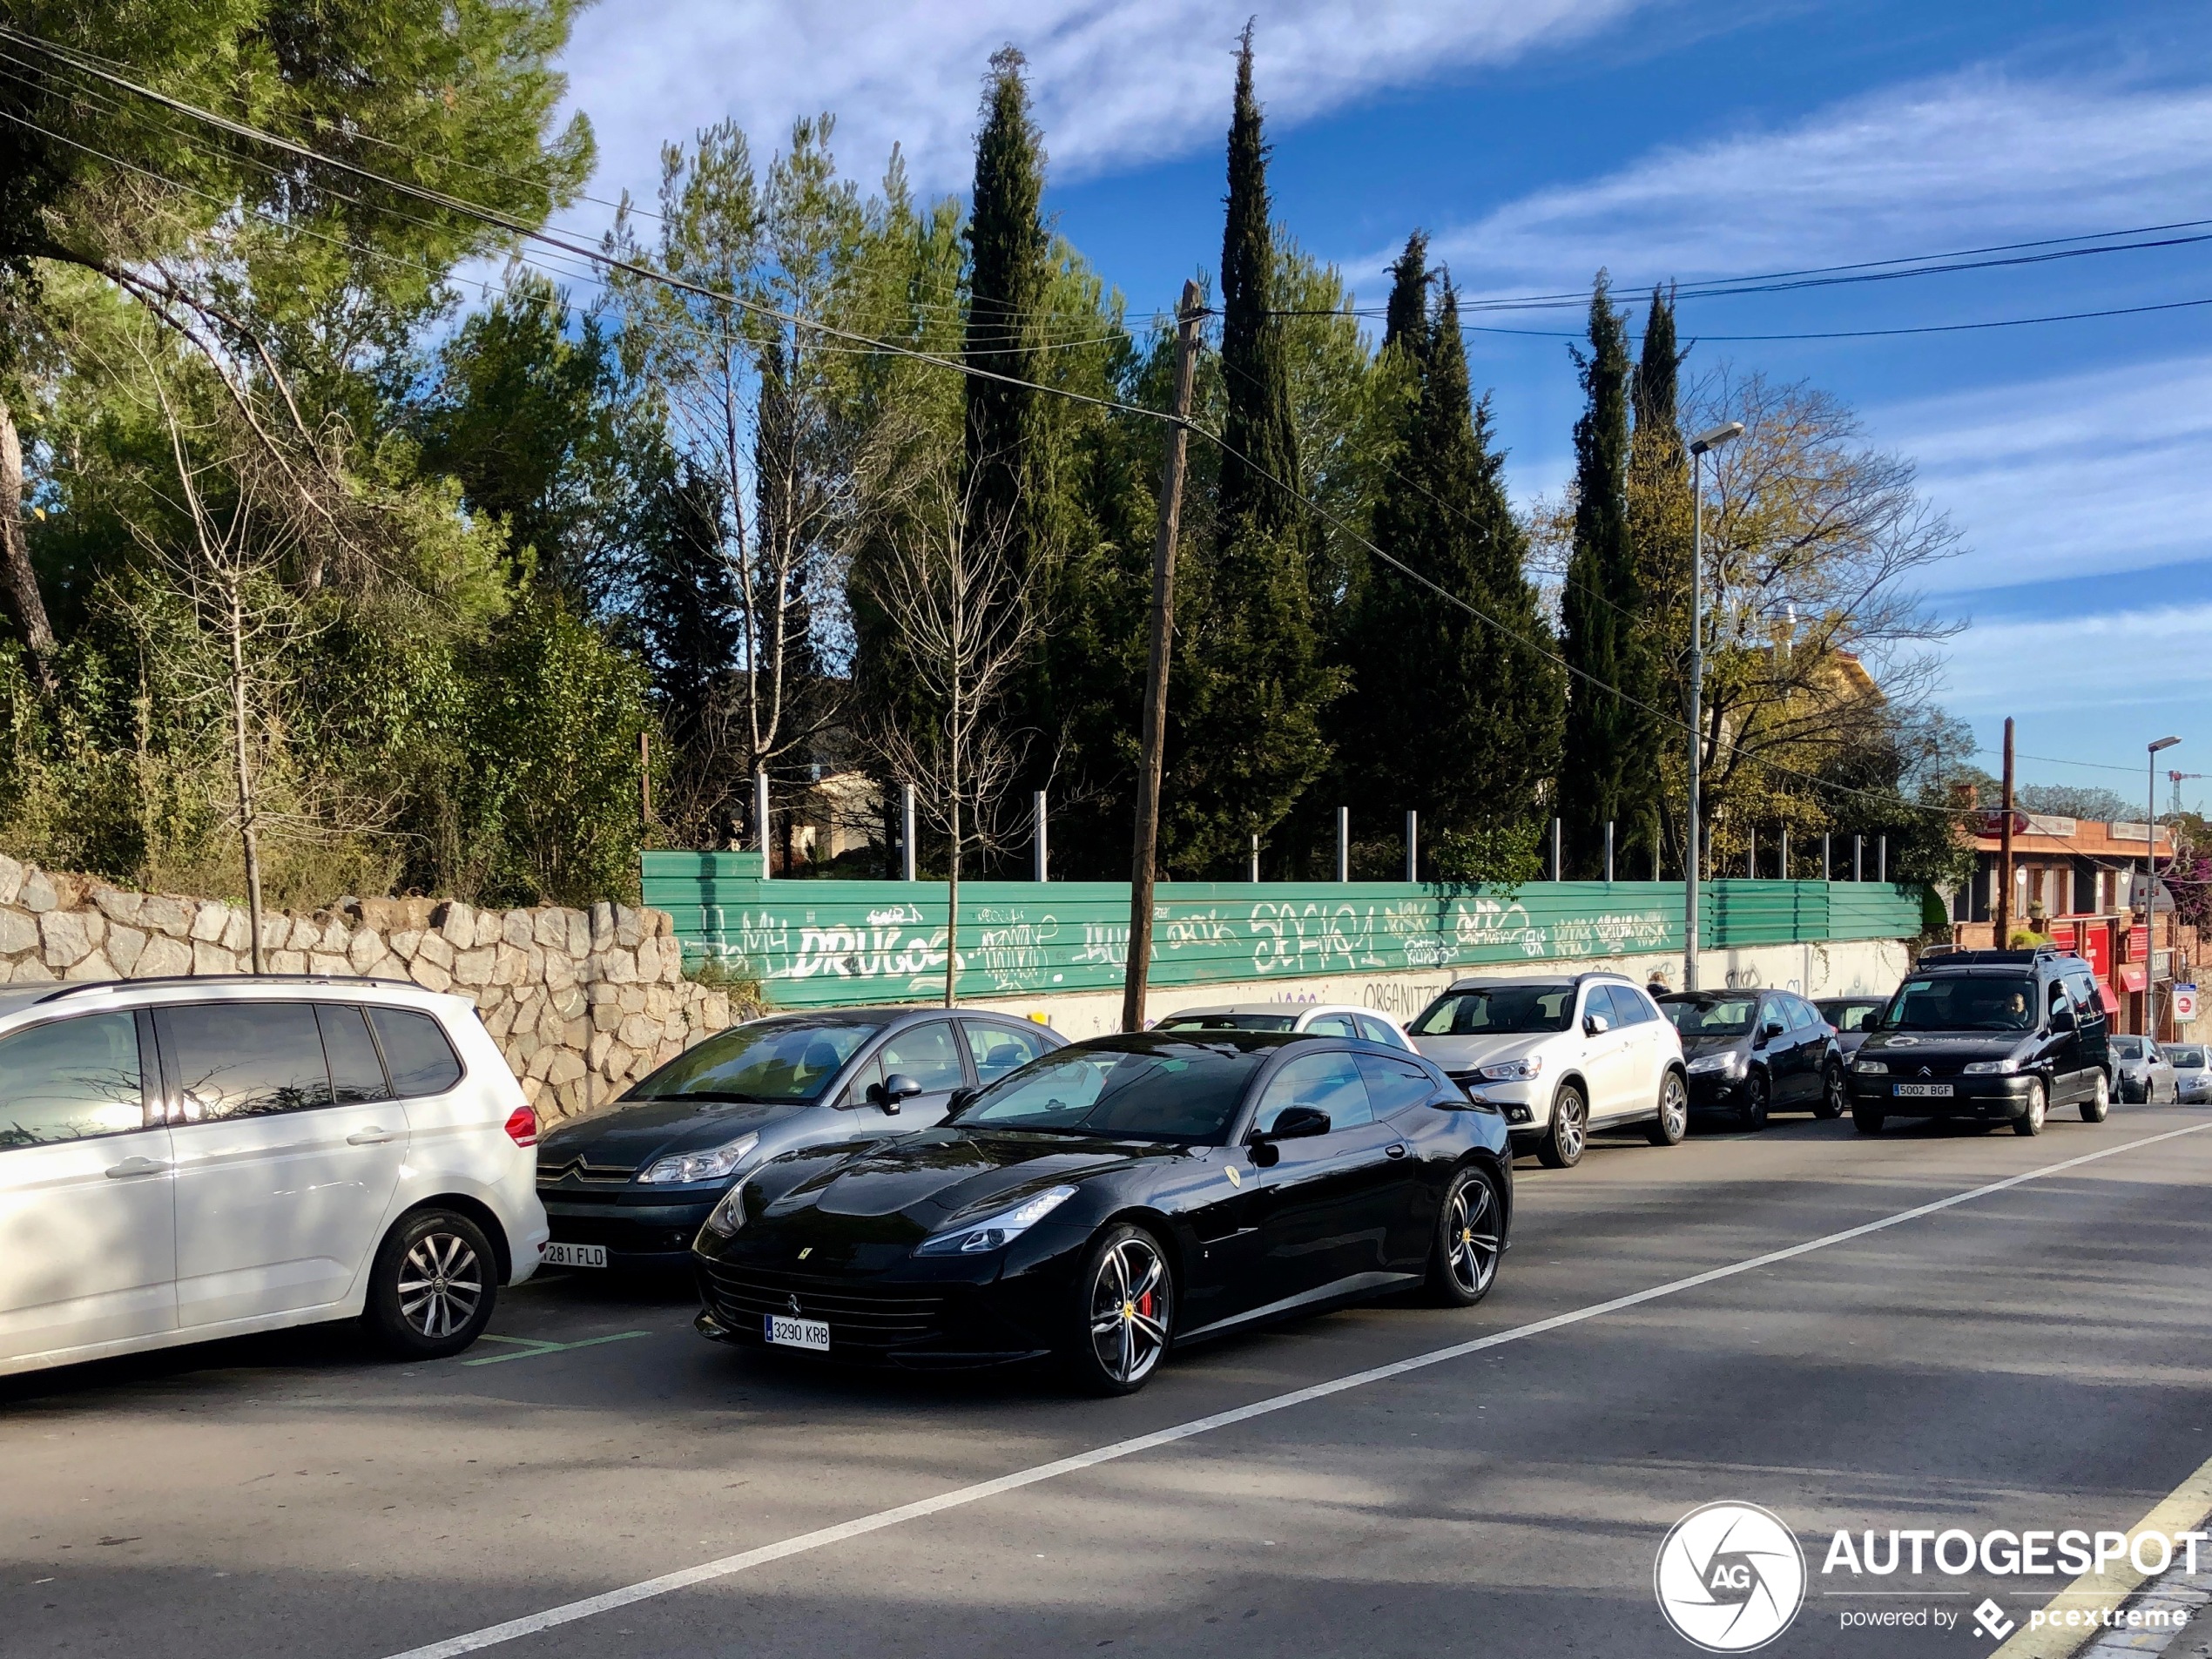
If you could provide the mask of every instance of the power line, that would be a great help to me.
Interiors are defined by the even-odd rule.
[[[1581,681],[1685,732],[1696,731],[1691,723],[1585,671],[1385,551],[1333,512],[1198,425],[1158,410],[1026,380],[894,342],[877,340],[822,320],[789,314],[760,301],[717,290],[585,246],[442,191],[386,177],[355,162],[323,155],[293,140],[252,127],[91,65],[73,62],[68,51],[0,24],[0,34],[166,108],[249,142],[264,144],[302,160],[323,165],[617,272],[749,312],[796,328],[807,329],[965,375],[994,381],[1099,408],[1184,427],[1216,446],[1406,578],[1481,621],[1499,634]],[[1738,759],[1817,788],[1954,819],[1962,812],[1836,783],[1737,749]]]

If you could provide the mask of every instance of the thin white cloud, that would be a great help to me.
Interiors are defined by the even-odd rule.
[[[1994,386],[1891,407],[1869,416],[1869,430],[1876,443],[1918,460],[1924,492],[1952,514],[1967,535],[1968,551],[1932,573],[1934,586],[1957,590],[2119,573],[2212,555],[2212,523],[2205,513],[2205,480],[2212,472],[2212,356],[2142,362],[2020,384]]]
[[[2158,91],[2020,80],[1979,71],[1884,90],[1837,105],[1790,128],[1747,132],[1704,144],[1662,149],[1600,179],[1531,193],[1438,237],[1437,246],[1467,286],[1479,289],[1582,283],[1602,265],[1625,283],[1777,269],[1920,252],[1939,228],[1946,246],[2101,230],[2212,212],[2203,157],[2212,147],[2212,86]]]
[[[659,145],[731,116],[765,156],[799,117],[829,109],[839,116],[837,150],[848,172],[872,179],[897,139],[917,185],[936,190],[965,185],[983,73],[991,53],[1009,41],[1025,52],[1055,176],[1063,179],[1186,151],[1226,132],[1234,38],[1252,10],[1251,0],[619,0],[584,13],[563,62],[574,104],[590,113],[599,137],[603,165],[596,193],[651,188]],[[1536,45],[1571,39],[1645,0],[1288,0],[1258,17],[1260,87],[1272,119],[1285,123],[1326,111],[1379,88],[1415,84],[1469,66],[1507,61]]]
[[[2201,604],[1983,624],[1958,637],[1948,647],[1946,706],[1962,715],[2059,713],[2077,717],[2092,711],[2139,708],[2154,699],[2183,711],[2198,707],[2212,685],[2212,604]],[[2154,664],[2157,670],[2151,684],[2126,668]]]

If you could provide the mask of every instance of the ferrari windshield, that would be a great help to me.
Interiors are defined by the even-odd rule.
[[[2027,1030],[2035,1025],[2035,981],[2025,974],[1955,974],[1907,981],[1881,1022],[1882,1029],[1900,1031]]]
[[[981,1091],[951,1120],[966,1128],[1047,1131],[1184,1143],[1218,1143],[1231,1126],[1248,1084],[1268,1056],[1270,1049],[1249,1050],[1194,1042],[1153,1047],[1070,1049],[1034,1062]]]
[[[1416,1036],[1476,1036],[1561,1031],[1567,1028],[1575,998],[1572,983],[1518,983],[1475,987],[1446,992],[1418,1017],[1411,1029]]]
[[[641,1081],[626,1096],[632,1100],[683,1097],[771,1103],[808,1102],[817,1098],[860,1047],[880,1028],[880,1021],[823,1015],[759,1021],[733,1028],[705,1040]]]

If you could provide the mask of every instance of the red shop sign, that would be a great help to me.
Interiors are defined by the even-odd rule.
[[[2090,966],[2094,977],[2100,981],[2108,981],[2110,971],[2111,927],[2107,922],[2080,923],[2080,953]]]

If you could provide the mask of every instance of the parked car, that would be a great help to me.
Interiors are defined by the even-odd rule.
[[[2039,1136],[2052,1106],[2074,1103],[2087,1123],[2105,1121],[2113,1093],[2107,1020],[2086,963],[2048,950],[1961,950],[1921,964],[1905,981],[1859,1049],[1850,1070],[1854,1123],[1862,1133],[1878,1133],[1890,1116],[1954,1116],[2010,1123],[2017,1134]]]
[[[0,989],[0,1373],[354,1316],[389,1350],[405,1358],[440,1358],[469,1347],[490,1319],[499,1285],[527,1279],[538,1265],[547,1227],[530,1180],[536,1120],[512,1073],[467,1001],[387,981],[245,975]]]
[[[1602,971],[1546,979],[1467,979],[1455,982],[1418,1015],[1409,1028],[1418,1051],[1443,1067],[1476,1101],[1501,1109],[1518,1150],[1532,1150],[1547,1167],[1569,1167],[1581,1159],[1591,1130],[1643,1124],[1653,1145],[1677,1144],[1688,1128],[1688,1096],[1682,1048],[1676,1033],[1644,991],[1623,975]]]
[[[1474,1103],[1430,1062],[1378,1043],[1240,1030],[1197,1034],[1153,1031],[1095,1038],[1054,1052],[963,1099],[941,1126],[892,1140],[868,1136],[793,1152],[760,1167],[719,1203],[698,1237],[703,1334],[733,1344],[912,1368],[948,1368],[1058,1359],[1084,1386],[1105,1394],[1134,1392],[1172,1349],[1267,1321],[1422,1285],[1447,1306],[1478,1303],[1493,1286],[1512,1214],[1508,1138],[1499,1112]]]
[[[1773,1110],[1810,1111],[1820,1119],[1839,1118],[1848,1103],[1847,1084],[1835,1028],[1811,1003],[1786,990],[1755,990],[1673,993],[1657,1000],[1682,1040],[1692,1112],[1727,1113],[1746,1130],[1763,1130]]]
[[[1357,1038],[1413,1052],[1415,1047],[1399,1022],[1387,1014],[1353,1006],[1248,1001],[1179,1009],[1154,1022],[1150,1029],[1182,1031],[1259,1030]]]
[[[2161,1052],[2173,1068],[2175,1077],[2175,1098],[2178,1103],[2199,1104],[2212,1103],[2212,1067],[2204,1044],[2177,1044],[2162,1047]]]
[[[608,1108],[559,1125],[544,1135],[537,1153],[537,1189],[553,1231],[547,1264],[583,1268],[685,1268],[701,1223],[745,1171],[781,1153],[824,1142],[914,1132],[940,1123],[956,1092],[993,1081],[1066,1042],[1045,1025],[993,1013],[900,1005],[779,1015],[743,1023],[710,1037],[640,1080]]]
[[[1878,1021],[1889,999],[1888,995],[1854,995],[1815,999],[1813,1006],[1835,1030],[1838,1049],[1846,1063],[1854,1055],[1871,1025]]]
[[[2177,1075],[2169,1053],[2154,1040],[2147,1041],[2142,1035],[2114,1035],[2110,1042],[2117,1082],[2116,1094],[2122,1102],[2153,1104],[2177,1099]]]

